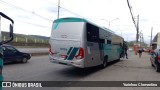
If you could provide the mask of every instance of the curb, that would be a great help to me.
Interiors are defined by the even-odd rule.
[[[30,53],[32,57],[33,56],[38,56],[45,55],[49,55],[49,53],[47,52],[37,52],[35,53]]]

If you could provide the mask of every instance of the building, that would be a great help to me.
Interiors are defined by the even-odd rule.
[[[158,33],[157,33],[152,42],[152,48],[153,50],[157,48],[160,48],[160,32]]]

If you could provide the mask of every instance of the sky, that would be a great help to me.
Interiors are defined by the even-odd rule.
[[[113,31],[117,34],[123,37],[127,41],[131,41],[136,40],[136,29],[133,23],[129,9],[127,4],[127,0],[60,0],[60,11],[59,16],[60,18],[67,17],[79,17],[87,19],[100,26],[108,28]],[[24,34],[29,35],[35,35],[48,36],[48,38],[51,34],[51,30],[52,24],[55,19],[57,19],[58,5],[58,0],[0,0],[0,11],[6,14],[12,18],[15,22],[14,27],[14,33]],[[143,34],[144,37],[144,41],[148,43],[150,42],[151,32],[151,27],[153,27],[153,38],[160,30],[160,12],[157,11],[160,7],[160,0],[129,0],[131,6],[135,21],[137,21],[137,17],[139,14],[139,29]],[[1,25],[2,23],[2,29],[6,30],[7,26],[6,25],[7,21],[6,20],[2,20]]]

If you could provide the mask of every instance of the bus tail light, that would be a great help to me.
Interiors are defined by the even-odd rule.
[[[78,54],[74,57],[77,59],[83,59],[84,57],[84,49],[82,48],[80,48]]]
[[[53,55],[53,54],[57,54],[55,53],[51,50],[51,45],[49,45],[49,53]]]
[[[66,55],[60,55],[62,59],[63,57],[64,59],[68,56]]]

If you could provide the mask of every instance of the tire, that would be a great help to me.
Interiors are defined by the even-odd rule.
[[[155,67],[156,72],[160,72],[160,69],[156,64]]]
[[[108,61],[107,63],[108,57],[104,57],[103,64],[100,66],[103,68],[107,67]]]
[[[28,61],[29,60],[25,57],[23,57],[21,61],[23,63],[27,63]]]

